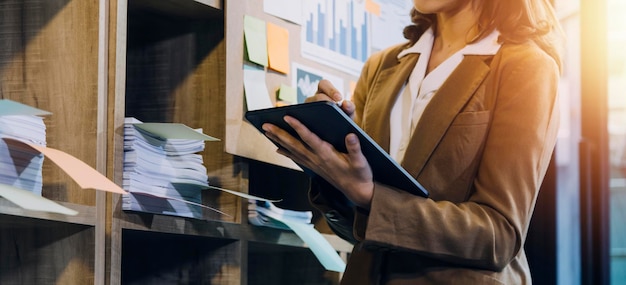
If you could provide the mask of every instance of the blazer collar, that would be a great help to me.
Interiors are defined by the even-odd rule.
[[[409,54],[398,59],[396,56],[390,57],[392,61],[383,64],[389,67],[383,67],[372,85],[370,101],[364,117],[368,120],[363,123],[363,128],[369,136],[381,146],[385,151],[389,152],[390,126],[390,113],[393,105],[402,87],[408,79],[419,57],[419,54]]]
[[[486,77],[490,70],[489,66],[485,61],[494,57],[490,55],[482,56],[465,56],[463,60],[443,84],[439,89],[424,111],[422,118],[419,122],[414,131],[414,135],[409,143],[402,165],[407,171],[415,177],[417,177],[424,167],[429,158],[455,118],[457,114],[461,111]]]

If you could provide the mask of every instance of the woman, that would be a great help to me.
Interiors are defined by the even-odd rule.
[[[348,153],[339,153],[292,117],[284,117],[304,140],[305,145],[277,127],[268,123],[263,126],[268,137],[283,146],[277,151],[315,172],[309,195],[313,205],[324,213],[330,226],[338,235],[356,243],[341,284],[532,284],[523,246],[538,192],[556,141],[558,118],[556,99],[560,59],[550,36],[560,29],[547,0],[414,0],[413,25],[404,30],[410,43],[389,48],[372,56],[364,66],[352,99],[342,103],[342,108],[380,145],[430,192],[428,199],[375,182],[369,165],[361,153],[358,139],[352,133],[345,138]],[[326,81],[322,81],[313,100],[339,101],[343,97]]]

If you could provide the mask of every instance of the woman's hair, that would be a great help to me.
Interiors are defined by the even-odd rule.
[[[496,28],[500,34],[499,42],[504,43],[521,43],[529,40],[533,41],[553,58],[561,66],[560,51],[557,45],[562,34],[559,22],[551,5],[548,0],[480,0],[473,4],[479,7],[480,13],[477,24],[478,36],[471,38],[468,43],[476,41],[490,33]],[[412,25],[405,27],[404,32],[404,37],[414,44],[428,27],[436,29],[437,21],[434,14],[423,14],[412,8],[411,13]]]

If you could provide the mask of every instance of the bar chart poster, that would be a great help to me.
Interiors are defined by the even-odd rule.
[[[370,54],[371,50],[371,17],[365,8],[365,0],[306,0],[303,5],[301,45],[303,57],[308,58],[353,75],[359,75],[363,64]]]

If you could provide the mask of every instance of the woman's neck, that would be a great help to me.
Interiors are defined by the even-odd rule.
[[[452,55],[462,49],[468,43],[468,39],[471,39],[474,33],[477,33],[476,26],[478,16],[470,3],[452,11],[444,12],[437,14],[437,24],[434,42],[427,70],[428,73],[436,68],[440,64]]]
[[[455,49],[458,50],[467,44],[468,40],[472,38],[472,33],[476,33],[475,29],[478,17],[478,15],[473,8],[471,4],[467,4],[455,10],[441,13],[437,15],[437,29],[435,37],[436,48],[443,50]]]

